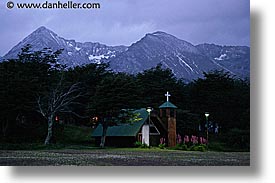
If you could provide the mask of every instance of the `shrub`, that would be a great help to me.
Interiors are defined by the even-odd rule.
[[[245,149],[249,150],[250,146],[250,134],[249,130],[243,130],[236,128],[229,130],[223,137],[223,142],[225,142],[227,146],[232,148],[235,149]]]
[[[142,148],[150,148],[147,144],[143,144],[139,147]]]
[[[190,147],[190,150],[193,151],[198,151],[205,152],[207,149],[206,145],[202,144],[198,145],[194,145]]]
[[[158,147],[161,149],[164,149],[166,145],[165,140],[165,138],[160,138],[160,143]]]
[[[142,144],[142,142],[138,141],[137,140],[134,144],[135,147],[142,148],[148,148],[150,147],[146,144]]]
[[[188,150],[188,148],[186,144],[176,144],[175,149],[176,150]]]
[[[196,151],[200,151],[203,152],[207,151],[207,146],[203,144],[199,145],[198,144]]]
[[[166,145],[167,144],[159,144],[158,146],[160,149],[164,149]]]
[[[209,149],[216,151],[225,151],[225,146],[224,148],[225,144],[226,143],[216,142],[211,142],[208,146]]]
[[[142,142],[138,141],[137,140],[134,144],[135,147],[141,147],[142,146]]]

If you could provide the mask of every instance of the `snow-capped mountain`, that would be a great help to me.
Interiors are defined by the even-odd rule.
[[[246,46],[220,46],[212,44],[201,44],[196,46],[199,50],[211,60],[221,67],[225,70],[227,70],[238,76],[242,78],[249,77],[250,71],[250,48]]]
[[[165,67],[170,68],[177,77],[189,80],[202,76],[203,72],[216,69],[220,70],[222,69],[242,78],[249,77],[249,54],[250,52],[249,47],[229,46],[222,46],[206,44],[203,44],[195,46],[190,43],[163,32],[154,32],[156,33],[147,34],[140,40],[133,44],[124,52],[123,52],[116,57],[110,59],[111,67],[116,71],[120,72],[137,73],[146,69],[148,69],[160,63]]]
[[[103,44],[97,43],[87,42],[83,43],[77,42],[74,40],[68,40],[58,36],[57,34],[50,30],[44,27],[40,27],[24,39],[17,45],[10,50],[4,57],[6,59],[12,58],[16,58],[18,53],[20,52],[22,47],[28,44],[32,45],[32,50],[41,50],[44,48],[50,48],[54,51],[60,49],[64,49],[60,57],[60,61],[61,63],[71,67],[80,65],[84,65],[90,63],[100,63],[103,59],[107,59],[115,56],[119,53],[124,51],[128,47],[122,46],[108,46]]]
[[[54,51],[58,49],[65,49],[60,57],[60,62],[70,67],[92,63],[109,62],[111,69],[117,72],[124,72],[134,74],[153,67],[160,63],[166,68],[170,68],[177,78],[184,78],[187,82],[202,76],[204,71],[214,70],[215,69],[228,71],[232,74],[242,78],[249,77],[250,69],[250,48],[245,46],[222,46],[211,44],[204,44],[194,45],[186,41],[179,39],[172,35],[160,31],[146,34],[145,36],[135,43],[128,47],[124,46],[108,46],[103,44],[88,42],[82,43],[71,40],[64,39],[53,32],[44,27],[40,27],[28,36],[22,41],[8,52],[3,58],[5,59],[16,58],[22,47],[27,44],[31,44],[33,50],[40,50],[44,48],[50,48]]]
[[[151,68],[155,66],[160,63],[165,67],[170,68],[177,77],[183,77],[186,79],[191,79],[196,78],[202,75],[202,71],[207,70],[210,66],[212,69],[216,65],[207,59],[205,55],[201,54],[199,50],[194,46],[190,43],[179,39],[171,35],[167,34],[163,32],[156,32],[151,34],[147,34],[140,40],[130,46],[127,50],[116,57],[117,58],[110,59],[110,64],[114,71],[124,72],[137,73],[143,70]]]

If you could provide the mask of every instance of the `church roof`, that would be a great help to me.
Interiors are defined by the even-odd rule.
[[[134,122],[131,124],[123,124],[115,126],[108,127],[106,136],[136,136],[137,134],[140,130],[143,124],[144,124],[148,117],[149,116],[148,113],[144,107],[143,109],[140,109],[133,112],[135,113],[139,113],[138,119],[139,118],[141,118],[141,120]],[[92,134],[92,137],[98,137],[102,135],[102,126],[103,125],[99,124]]]
[[[167,101],[158,107],[161,109],[164,108],[177,108],[175,105],[168,101]]]

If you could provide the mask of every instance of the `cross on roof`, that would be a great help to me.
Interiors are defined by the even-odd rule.
[[[167,97],[167,101],[169,101],[169,96],[171,96],[167,90],[167,93],[164,95]]]

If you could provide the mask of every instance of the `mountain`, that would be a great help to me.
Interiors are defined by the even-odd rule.
[[[84,65],[90,63],[100,63],[102,59],[107,59],[115,56],[119,53],[124,51],[128,47],[122,46],[108,46],[103,44],[97,43],[87,42],[83,43],[77,42],[74,40],[70,40],[60,37],[52,31],[42,26],[36,30],[24,39],[18,44],[9,51],[4,57],[6,59],[12,58],[16,58],[18,53],[20,52],[22,47],[28,44],[32,45],[32,50],[36,51],[45,48],[50,48],[54,51],[60,49],[64,49],[60,57],[60,61],[61,63],[71,67],[80,65]]]
[[[140,40],[133,44],[124,52],[123,52],[116,57],[110,59],[111,68],[115,71],[120,72],[137,73],[146,69],[148,69],[160,63],[165,67],[171,69],[178,78],[184,78],[189,81],[202,76],[204,71],[208,71],[216,69],[220,70],[222,69],[242,78],[249,77],[249,73],[250,51],[249,47],[233,46],[220,46],[212,44],[202,44],[195,46],[188,42],[177,38],[164,32],[158,32],[147,34]]]
[[[221,67],[225,70],[229,71],[234,74],[242,78],[249,77],[250,71],[250,48],[246,46],[220,46],[212,44],[200,44],[196,46],[199,50],[211,60]]]
[[[166,68],[170,68],[175,75],[180,78],[184,78],[187,80],[191,80],[198,77],[202,76],[203,71],[207,71],[211,69],[221,69],[217,64],[212,61],[195,46],[190,43],[163,32],[158,31],[158,32],[147,34],[140,40],[130,46],[126,51],[121,53],[115,58],[110,58],[110,65],[113,70],[119,72],[136,73],[153,67],[160,63]]]
[[[88,42],[82,43],[62,38],[50,30],[44,27],[40,27],[24,39],[17,45],[10,50],[4,57],[4,59],[15,58],[25,44],[31,44],[33,50],[40,50],[46,47],[55,50],[60,49],[64,49],[64,50],[60,57],[60,62],[70,67],[92,63],[110,62],[110,68],[116,72],[124,72],[134,74],[153,67],[160,63],[166,68],[170,68],[177,78],[184,78],[187,82],[203,76],[203,72],[216,69],[220,70],[222,69],[241,78],[249,78],[250,68],[250,48],[245,46],[223,46],[211,44],[204,44],[194,45],[186,41],[179,39],[172,35],[159,31],[147,34],[142,38],[128,47],[124,46],[108,46],[103,44]]]

